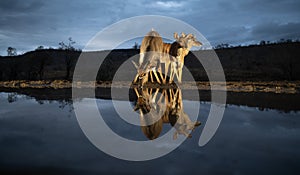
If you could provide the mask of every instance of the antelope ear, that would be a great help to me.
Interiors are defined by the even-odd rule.
[[[196,41],[192,44],[195,46],[199,46],[203,45],[201,42],[197,41]]]
[[[135,68],[138,69],[139,67],[137,63],[132,60],[132,62]]]
[[[183,31],[181,34],[182,37],[185,37],[186,35]]]
[[[178,33],[176,31],[174,34],[174,37],[176,40],[179,39]]]

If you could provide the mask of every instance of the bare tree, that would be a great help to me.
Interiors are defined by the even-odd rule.
[[[35,50],[43,50],[44,48],[44,46],[40,45],[42,46],[38,46]]]
[[[72,37],[70,37],[68,38],[68,42],[66,45],[63,41],[58,44],[60,45],[59,49],[64,50],[73,51],[77,50],[74,48],[74,44],[77,42],[73,41]]]
[[[16,48],[10,47],[8,47],[7,50],[7,55],[10,56],[16,56],[17,55],[17,51]]]
[[[69,75],[70,77],[70,72],[73,65],[72,52],[76,50],[74,47],[75,41],[73,41],[71,37],[68,38],[68,42],[66,45],[63,41],[58,44],[60,45],[59,49],[67,51],[65,53],[65,58],[66,74],[65,79],[69,80],[70,79]]]
[[[137,49],[135,50],[139,49],[140,46],[139,45],[136,41],[133,46],[133,49]]]
[[[260,45],[266,45],[266,42],[263,40],[261,40],[260,43]]]

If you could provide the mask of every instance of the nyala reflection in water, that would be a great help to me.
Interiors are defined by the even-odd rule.
[[[134,88],[137,98],[136,104],[134,110],[139,112],[142,131],[148,139],[152,140],[158,138],[162,130],[164,124],[169,124],[176,129],[173,135],[173,140],[177,139],[178,135],[183,135],[186,137],[190,138],[192,137],[191,133],[195,128],[201,124],[199,121],[192,122],[189,117],[184,111],[184,108],[182,100],[182,94],[181,89],[177,88],[171,89],[163,89],[155,88],[157,89],[149,88]]]

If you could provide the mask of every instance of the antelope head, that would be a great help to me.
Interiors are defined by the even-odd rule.
[[[156,68],[155,67],[151,67],[148,63],[144,64],[142,64],[140,65],[133,61],[132,62],[137,71],[139,85],[142,87],[148,80],[147,77],[146,79],[148,73],[152,70]]]
[[[179,43],[181,47],[186,49],[189,50],[194,46],[199,46],[204,45],[201,42],[197,41],[196,37],[192,34],[187,34],[186,36],[186,34],[182,32],[180,37],[177,32],[174,33],[174,38],[175,38],[177,43]]]

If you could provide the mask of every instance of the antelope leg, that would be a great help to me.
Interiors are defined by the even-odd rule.
[[[179,69],[178,70],[178,75],[179,73],[178,78],[178,82],[181,83],[182,81],[182,73],[183,65],[180,65]]]
[[[133,83],[136,83],[138,79],[139,75],[137,73],[133,81]]]
[[[156,78],[158,83],[161,84],[161,82],[155,70],[153,70],[153,73],[155,77]]]
[[[165,76],[164,78],[165,84],[168,76],[169,64],[169,63],[166,62],[165,65]]]
[[[149,73],[150,74],[150,78],[152,83],[154,82],[152,72],[151,70]]]
[[[170,74],[169,83],[172,83],[174,79],[176,67],[175,69],[174,64],[176,63],[171,63],[170,68]]]
[[[159,73],[163,83],[164,85],[166,82],[164,76],[162,73],[162,71],[160,69]]]

